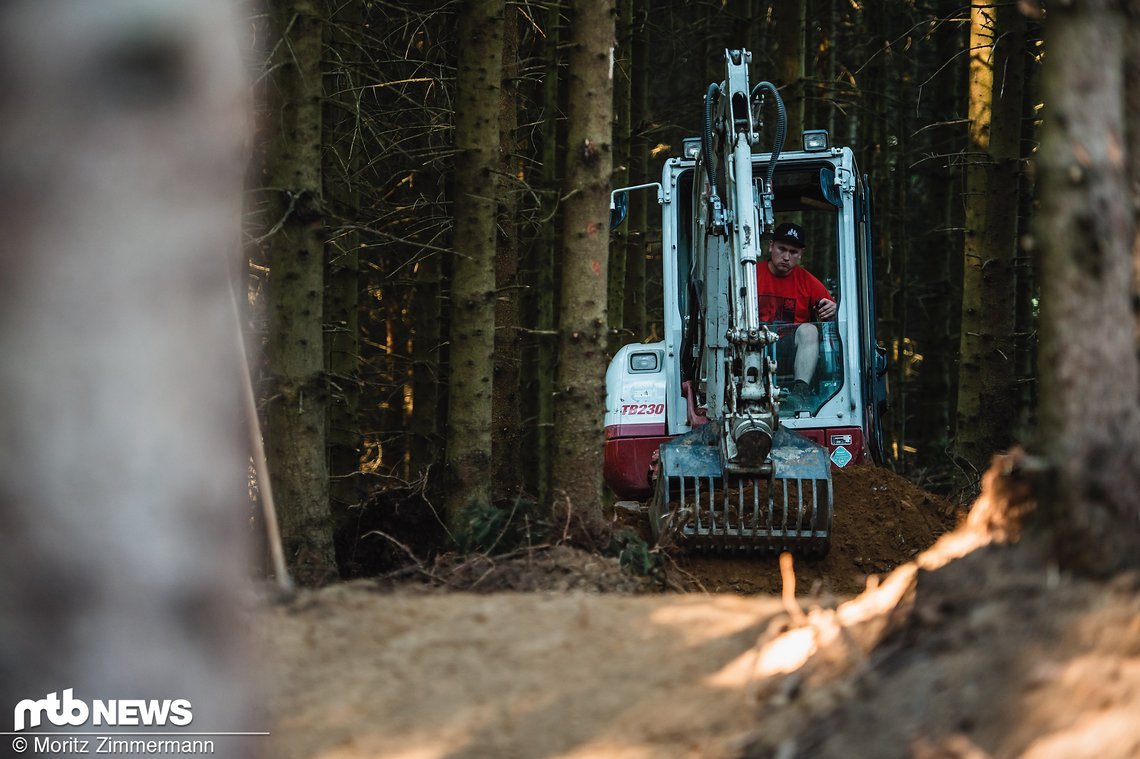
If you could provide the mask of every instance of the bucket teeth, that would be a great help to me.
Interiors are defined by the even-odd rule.
[[[730,477],[725,478],[699,477],[663,477],[662,507],[659,512],[666,520],[665,530],[672,532],[675,541],[686,547],[709,550],[784,551],[818,552],[829,540],[832,512],[831,480]]]
[[[767,472],[752,474],[726,473],[721,465],[717,448],[708,444],[708,435],[662,446],[662,469],[650,510],[655,535],[696,550],[730,550],[772,552],[788,550],[810,555],[822,555],[828,551],[833,509],[832,482],[825,452],[802,438],[798,441],[786,439],[772,451],[772,468]]]

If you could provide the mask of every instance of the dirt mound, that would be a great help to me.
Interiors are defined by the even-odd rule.
[[[869,576],[887,573],[933,544],[938,537],[955,526],[958,514],[952,504],[884,468],[869,466],[858,466],[832,472],[835,507],[831,553],[821,560],[800,559],[796,563],[797,595],[851,595],[863,591]],[[779,593],[781,582],[777,558],[773,556],[731,557],[727,556],[676,555],[667,570],[670,580],[686,589],[714,592],[759,593]]]
[[[772,680],[764,692],[787,694],[768,701],[743,757],[761,759],[779,756],[843,757],[862,756],[932,759],[1003,757],[1049,758],[1140,757],[1140,736],[1135,717],[1140,706],[1140,574],[1121,575],[1106,584],[1083,580],[1046,569],[1032,549],[986,546],[935,570],[919,570],[912,595],[885,617],[889,633],[866,654],[851,645],[864,631],[848,628],[846,638],[821,645],[814,658],[789,681]],[[849,666],[854,652],[862,666]],[[848,673],[835,676],[844,661]]]

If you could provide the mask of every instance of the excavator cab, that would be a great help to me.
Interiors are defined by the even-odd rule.
[[[885,398],[885,352],[875,343],[870,192],[849,147],[830,147],[825,131],[806,132],[801,149],[784,151],[782,107],[777,90],[766,82],[748,88],[748,52],[726,50],[726,77],[706,94],[705,135],[684,140],[683,156],[666,159],[660,182],[614,191],[615,208],[625,191],[655,187],[661,210],[664,333],[661,341],[622,346],[607,369],[604,472],[608,484],[620,498],[649,500],[653,533],[697,549],[790,550],[817,555],[827,552],[834,507],[830,470],[884,459],[880,418]],[[756,267],[766,265],[772,227],[790,221],[804,229],[807,246],[802,264],[826,285],[839,306],[834,319],[797,324],[759,321]],[[814,331],[816,348],[808,391],[790,394],[796,357],[795,332],[802,327]],[[761,98],[774,100],[779,114],[776,138],[766,151],[760,143]]]

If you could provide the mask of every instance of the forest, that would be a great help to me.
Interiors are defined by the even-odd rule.
[[[0,4],[0,232],[5,274],[0,280],[0,527],[0,696],[5,752],[80,756],[83,741],[119,740],[123,757],[178,753],[307,759],[446,757],[895,757],[917,759],[1140,757],[1140,117],[1140,4],[1134,0],[698,0],[461,0],[434,4],[397,0],[10,0]],[[818,275],[771,316],[764,277]],[[167,703],[186,724],[147,716]]]
[[[849,145],[873,195],[874,328],[887,354],[888,410],[883,420],[884,465],[934,492],[968,504],[993,453],[1034,440],[1041,389],[1042,272],[1048,252],[1062,239],[1042,213],[1043,129],[1047,82],[1042,75],[1044,6],[1036,3],[786,2],[561,4],[463,3],[443,5],[306,1],[273,3],[253,23],[266,58],[260,80],[259,149],[248,181],[249,322],[272,481],[287,555],[310,581],[359,573],[359,526],[373,517],[430,553],[515,512],[596,514],[609,496],[600,478],[606,362],[620,345],[662,339],[661,225],[649,193],[630,193],[629,222],[605,236],[610,189],[657,181],[663,161],[680,154],[682,138],[699,135],[706,86],[723,78],[725,48],[751,50],[753,77],[775,83],[786,105],[790,146],[805,129],[826,129],[834,145]],[[378,516],[410,492],[432,516],[399,527]],[[1120,292],[1117,327],[1134,322],[1135,296]],[[1117,285],[1136,279],[1121,252]],[[1107,360],[1114,366],[1136,352],[1120,349]],[[1113,134],[1126,139],[1124,111]]]

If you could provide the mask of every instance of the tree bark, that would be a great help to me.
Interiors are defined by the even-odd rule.
[[[439,453],[442,443],[439,427],[443,409],[440,386],[440,353],[442,336],[441,279],[441,260],[438,252],[427,255],[413,267],[412,320],[411,380],[413,411],[409,427],[409,459],[411,476],[418,479],[428,473],[439,460]]]
[[[922,162],[921,173],[927,190],[919,194],[930,224],[919,231],[922,252],[917,261],[917,275],[921,288],[915,308],[918,344],[922,357],[916,389],[914,431],[911,437],[917,450],[916,465],[929,471],[944,465],[951,431],[949,410],[955,354],[945,347],[958,342],[957,334],[952,330],[950,314],[955,288],[951,268],[952,260],[960,260],[956,215],[961,204],[960,194],[957,190],[957,170],[946,155],[962,152],[964,146],[957,144],[960,131],[941,126],[919,130],[917,150],[931,158]],[[958,25],[943,24],[939,21],[955,13],[959,4],[933,0],[926,5],[932,19],[927,33],[935,36],[935,43],[919,51],[921,65],[919,73],[924,110],[919,115],[922,126],[934,125],[943,120],[945,114],[952,114],[965,100],[962,94],[966,80],[962,67],[945,67],[946,62],[954,60],[965,41]]]
[[[282,41],[272,74],[271,107],[275,127],[267,151],[268,181],[275,198],[270,218],[281,226],[267,241],[270,278],[268,293],[268,375],[267,450],[285,550],[295,579],[302,584],[316,584],[335,576],[326,455],[327,378],[324,373],[323,327],[325,212],[321,175],[322,103],[321,55],[323,26],[317,0],[277,0],[269,5],[273,26]]]
[[[1140,376],[1135,359],[1130,284],[1135,227],[1127,186],[1123,71],[1126,19],[1117,2],[1091,0],[1077,4],[1050,6],[1046,32],[1049,53],[1043,63],[1042,84],[1047,109],[1037,159],[1041,204],[1035,232],[1042,252],[1042,296],[1040,362],[1041,395],[1035,447],[1049,462],[1054,480],[1041,493],[1044,518],[1054,537],[1055,556],[1063,566],[1097,573],[1140,564]]]
[[[558,243],[559,173],[559,136],[564,120],[559,107],[563,82],[560,65],[563,34],[562,12],[564,5],[556,0],[547,7],[545,15],[545,35],[542,50],[544,73],[541,88],[542,117],[539,129],[540,151],[538,180],[542,196],[541,218],[547,220],[541,227],[533,249],[532,263],[534,323],[537,333],[532,335],[536,354],[534,365],[534,416],[535,442],[527,469],[533,473],[533,488],[539,503],[549,503],[552,464],[554,417],[554,391],[557,356],[557,345],[555,337],[557,302],[555,273]]]
[[[326,146],[323,154],[322,179],[330,222],[326,279],[325,336],[326,365],[330,387],[327,429],[330,507],[334,520],[342,519],[348,508],[361,502],[364,491],[359,475],[361,442],[360,413],[359,234],[353,225],[361,201],[358,186],[360,126],[359,112],[355,105],[359,68],[358,49],[350,36],[362,23],[359,5],[334,3],[324,0],[327,19],[325,26],[326,67],[324,78],[324,111]]]
[[[495,318],[496,188],[497,183],[504,0],[469,0],[459,9],[459,57],[456,88],[455,142],[456,148],[453,212],[455,223],[455,258],[451,289],[452,326],[450,344],[451,372],[448,393],[447,471],[448,481],[444,505],[453,534],[460,527],[463,509],[471,503],[490,504],[491,498],[492,365]]]
[[[774,5],[774,22],[777,47],[781,93],[787,112],[787,136],[786,149],[799,149],[804,123],[804,69],[806,22],[806,0],[784,0]]]
[[[521,462],[522,422],[520,407],[520,371],[521,363],[519,265],[518,193],[520,168],[517,128],[519,105],[518,10],[513,5],[508,9],[503,39],[500,109],[500,131],[499,170],[503,183],[499,196],[498,227],[499,231],[495,262],[496,298],[495,302],[494,389],[492,404],[493,427],[492,444],[493,473],[492,494],[495,501],[516,498],[522,491]]]
[[[614,108],[613,131],[613,165],[611,188],[630,185],[631,127],[631,73],[633,26],[633,0],[617,0],[616,47],[615,51],[613,97]],[[610,348],[612,353],[629,340],[629,336],[624,333],[624,315],[626,276],[632,251],[630,244],[631,221],[628,220],[610,233],[609,279],[607,311],[609,320]]]
[[[582,515],[600,515],[602,492],[602,412],[604,408],[607,327],[608,193],[612,164],[612,54],[615,8],[612,0],[575,0],[571,28],[569,74],[569,127],[565,191],[563,195],[564,245],[559,333],[560,344],[555,407],[556,419],[552,488],[556,503]]]
[[[966,220],[958,399],[955,444],[957,455],[979,472],[985,469],[992,454],[1011,445],[1017,420],[1017,395],[1015,391],[1015,262],[1019,200],[1021,117],[1024,71],[1025,18],[1015,6],[975,2],[971,9],[969,118],[970,122],[965,204]]]
[[[631,127],[628,178],[633,185],[655,180],[649,175],[648,162],[649,143],[647,135],[650,120],[649,103],[649,22],[651,10],[651,0],[641,0],[633,23],[630,65],[630,115]],[[656,204],[651,202],[651,191],[640,191],[631,194],[629,199],[628,248],[625,276],[623,315],[624,330],[634,340],[643,340],[646,333],[646,262],[650,207],[656,210]]]

